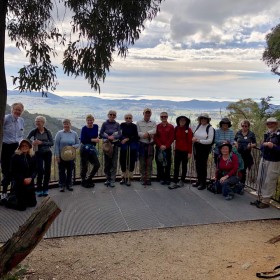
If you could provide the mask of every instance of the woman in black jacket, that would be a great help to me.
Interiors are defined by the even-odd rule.
[[[36,160],[32,150],[32,145],[28,139],[23,139],[20,143],[11,160],[11,167],[12,187],[13,193],[8,198],[6,203],[6,207],[11,208],[22,211],[26,210],[27,207],[33,207],[37,204],[35,192],[34,180],[37,174]]]

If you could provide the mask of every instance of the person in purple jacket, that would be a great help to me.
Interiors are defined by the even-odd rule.
[[[102,125],[99,136],[102,138],[105,143],[109,141],[111,143],[112,147],[112,153],[108,154],[104,153],[104,160],[105,164],[104,167],[104,171],[106,178],[105,186],[106,185],[111,187],[115,187],[115,182],[117,169],[118,153],[118,143],[121,136],[120,124],[119,123],[115,121],[115,119],[117,115],[116,111],[112,110],[111,109],[108,113],[108,119]]]
[[[94,183],[93,183],[92,179],[99,169],[100,167],[100,163],[98,157],[98,153],[96,147],[96,143],[99,143],[98,132],[98,125],[94,123],[94,117],[90,114],[86,116],[86,125],[82,128],[80,140],[81,140],[80,150],[81,168],[80,174],[81,176],[81,183],[83,187],[87,188],[94,187]],[[88,163],[90,163],[93,167],[88,177],[86,177],[88,170]]]

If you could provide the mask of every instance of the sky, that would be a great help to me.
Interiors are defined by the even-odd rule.
[[[280,0],[222,0],[166,0],[162,3],[160,14],[151,22],[146,22],[145,29],[127,55],[126,59],[115,56],[111,69],[106,78],[105,83],[101,85],[101,93],[94,92],[83,78],[68,77],[62,74],[61,67],[58,71],[59,84],[55,93],[62,96],[67,95],[91,95],[109,99],[128,98],[139,99],[143,98],[172,100],[176,101],[196,99],[205,100],[226,100],[235,101],[246,98],[251,98],[257,101],[262,97],[273,96],[273,103],[280,104],[280,86],[277,76],[273,75],[270,70],[261,59],[265,46],[265,35],[280,22]],[[14,89],[11,78],[26,61],[24,53],[16,49],[13,43],[7,40],[6,49],[6,69],[8,89]]]

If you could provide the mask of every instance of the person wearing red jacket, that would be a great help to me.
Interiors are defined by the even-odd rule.
[[[171,157],[172,152],[171,150],[171,146],[174,140],[174,126],[168,122],[168,112],[161,112],[160,115],[161,123],[157,125],[156,132],[154,139],[156,146],[156,155],[157,173],[157,177],[162,185],[170,185],[170,181]]]
[[[174,167],[174,175],[173,177],[174,181],[174,185],[170,186],[169,185],[169,189],[173,189],[185,186],[184,185],[185,179],[187,171],[187,166],[188,160],[192,155],[192,141],[193,133],[190,127],[190,119],[185,116],[179,116],[176,120],[177,125],[175,129],[175,134],[174,138],[175,142],[175,146]],[[181,180],[179,182],[179,171],[181,164],[182,166]]]
[[[232,151],[232,145],[229,143],[224,143],[219,146],[219,148],[220,154],[217,159],[217,166],[215,180],[216,180],[217,188],[220,188],[222,191],[222,193],[226,200],[230,200],[233,199],[234,195],[234,191],[233,191],[232,187],[240,182],[240,180],[238,176],[237,175],[239,166],[238,161],[238,157]]]

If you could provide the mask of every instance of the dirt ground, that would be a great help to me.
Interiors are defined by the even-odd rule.
[[[256,279],[256,272],[269,271],[280,264],[280,242],[273,244],[266,243],[269,239],[280,234],[280,220],[267,220],[265,221],[246,222],[193,226],[120,233],[66,238],[50,239],[43,240],[23,262],[28,269],[25,279],[57,280],[62,279],[89,279],[106,280],[111,279],[148,280],[153,279],[220,280],[243,280]]]

